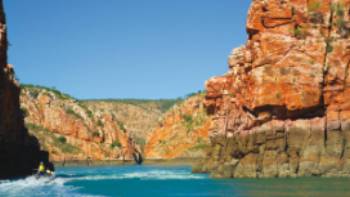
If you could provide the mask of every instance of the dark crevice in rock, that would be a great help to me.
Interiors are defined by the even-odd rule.
[[[246,30],[247,34],[248,32],[249,38],[250,39],[252,39],[253,36],[259,33],[259,30],[248,28]]]
[[[349,76],[349,71],[350,63],[350,59],[346,65],[345,72],[345,74],[343,84],[343,90],[345,90],[347,85],[346,86],[346,81]]]
[[[298,110],[288,110],[286,106],[272,105],[264,105],[266,106],[261,106],[256,108],[251,112],[257,117],[259,113],[264,112],[268,112],[277,120],[284,120],[291,119],[289,120],[305,119],[309,119],[317,117],[324,117],[325,115],[325,108],[322,107],[322,105],[318,106],[315,106]]]
[[[266,17],[262,17],[261,22],[265,28],[274,28],[286,25],[291,24],[295,22],[295,21],[291,19],[293,18],[274,18]],[[272,25],[268,25],[265,19],[267,19],[275,21],[280,21],[280,23]]]
[[[344,157],[345,152],[347,143],[347,141],[346,139],[343,134],[342,139],[343,137],[341,147],[341,149],[340,159],[341,161]]]

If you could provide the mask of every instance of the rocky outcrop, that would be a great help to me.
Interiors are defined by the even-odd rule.
[[[19,101],[19,86],[15,78],[13,67],[7,63],[7,42],[5,18],[2,1],[0,1],[0,179],[18,177],[33,174],[34,170],[38,166],[40,161],[45,162],[47,166],[52,166],[50,162],[49,164],[47,152],[41,151],[40,146],[36,138],[29,135],[24,125],[24,122],[22,114],[20,110]]]
[[[204,94],[200,94],[186,99],[182,103],[175,106],[165,114],[158,127],[155,128],[148,136],[146,145],[144,150],[144,154],[147,159],[160,159],[164,160],[169,159],[198,158],[204,158],[206,151],[209,146],[209,139],[208,137],[211,120],[207,115],[203,104]]]
[[[247,30],[249,38],[245,45],[234,50],[229,58],[229,72],[223,76],[213,78],[207,81],[206,86],[207,92],[205,104],[209,113],[213,115],[214,124],[211,137],[212,147],[205,166],[196,169],[200,171],[208,171],[217,177],[284,177],[307,176],[350,176],[350,78],[349,73],[350,51],[350,0],[254,0],[251,5],[247,21]]]
[[[57,162],[68,161],[81,161],[90,160],[95,161],[118,160],[132,160],[140,155],[141,151],[130,136],[128,132],[117,119],[112,111],[100,109],[92,108],[84,103],[73,98],[54,89],[29,85],[22,86],[21,99],[21,107],[25,114],[25,121],[29,131],[39,139],[44,149],[50,153],[50,159]]]

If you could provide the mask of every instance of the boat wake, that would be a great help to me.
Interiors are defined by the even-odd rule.
[[[186,170],[153,170],[120,171],[116,170],[98,171],[86,171],[58,172],[56,178],[43,177],[38,179],[34,176],[31,176],[24,179],[14,180],[0,181],[0,196],[18,197],[39,196],[37,197],[46,196],[74,196],[72,197],[90,196],[79,193],[80,187],[72,186],[68,183],[73,183],[79,181],[90,181],[113,180],[131,179],[148,180],[175,180],[198,179],[202,179],[206,177],[204,175],[194,174]]]
[[[125,179],[130,179],[151,180],[176,180],[197,179],[201,179],[205,178],[205,176],[197,174],[193,174],[189,172],[185,171],[180,171],[160,170],[150,170],[152,171],[138,172],[128,172],[124,173],[106,174],[100,174],[81,176],[83,175],[75,175],[67,176],[66,179],[67,181],[88,180],[104,180]]]
[[[35,176],[31,176],[24,179],[15,180],[7,181],[0,181],[0,196],[16,197],[39,196],[37,197],[44,196],[74,196],[78,197],[83,196],[87,195],[81,195],[78,193],[76,193],[77,188],[70,186],[65,186],[65,179],[57,178],[53,179],[48,177],[39,178],[38,180]]]

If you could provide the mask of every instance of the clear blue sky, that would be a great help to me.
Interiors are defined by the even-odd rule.
[[[246,42],[245,22],[250,0],[100,0],[5,0],[10,45],[9,52],[9,63],[14,64],[17,75],[21,82],[42,85],[56,88],[80,99],[93,98],[174,98],[203,89],[205,80],[214,75],[221,75],[227,71],[227,57],[231,49]]]

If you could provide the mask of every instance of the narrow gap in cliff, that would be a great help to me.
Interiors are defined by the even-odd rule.
[[[346,65],[345,72],[344,82],[343,84],[343,88],[345,91],[346,87],[346,81],[349,75],[349,71],[350,61],[350,59]]]
[[[298,175],[300,167],[300,150],[298,150],[296,151],[297,159],[297,165],[295,170],[295,174]]]

